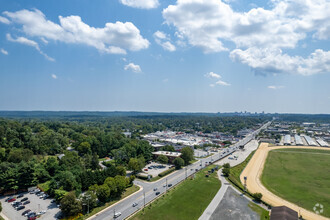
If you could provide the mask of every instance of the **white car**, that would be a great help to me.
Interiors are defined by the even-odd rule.
[[[42,215],[46,213],[46,211],[44,210],[41,211],[36,214],[38,215]]]
[[[118,212],[114,214],[114,218],[116,218],[120,216],[121,216],[121,212]]]

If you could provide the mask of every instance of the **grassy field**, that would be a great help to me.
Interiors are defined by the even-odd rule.
[[[204,177],[208,170],[215,166],[211,166],[198,172],[193,180],[188,179],[181,184],[170,191],[164,196],[157,200],[146,208],[143,214],[143,211],[141,211],[131,218],[137,220],[155,220],[153,219],[162,220],[167,220],[169,219],[174,220],[178,219],[182,220],[186,219],[189,220],[198,219],[211,201],[219,189],[221,184],[215,172],[208,177]]]
[[[323,216],[330,217],[330,151],[322,150],[296,149],[280,149],[278,150],[270,151],[266,161],[261,180],[265,187],[275,194],[281,197],[306,209],[313,211],[313,207],[318,203],[322,204],[324,208]]]
[[[250,202],[248,206],[254,211],[260,215],[260,220],[268,220],[270,218],[269,211],[268,211],[264,209],[252,202]]]
[[[235,166],[230,169],[230,175],[228,179],[233,183],[242,189],[244,189],[244,187],[242,183],[240,181],[240,175],[243,170],[246,166],[252,157],[255,151],[254,151],[250,153],[250,154],[242,163]]]

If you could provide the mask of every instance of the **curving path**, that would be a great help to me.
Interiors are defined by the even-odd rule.
[[[292,203],[285,200],[274,194],[265,188],[262,184],[260,179],[264,166],[265,161],[270,150],[281,149],[292,149],[294,148],[330,150],[330,148],[318,147],[298,146],[290,146],[268,147],[268,143],[261,143],[258,149],[253,156],[246,167],[241,174],[240,177],[241,182],[244,183],[244,176],[248,177],[247,178],[247,189],[252,193],[259,192],[263,194],[262,200],[274,206],[286,206],[298,212],[298,215],[302,215],[305,219],[310,220],[325,220],[329,218],[318,215],[315,213],[307,210]]]

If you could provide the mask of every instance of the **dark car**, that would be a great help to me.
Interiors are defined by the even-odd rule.
[[[171,187],[172,185],[173,184],[168,184],[168,187]]]
[[[8,200],[15,198],[13,197],[9,197],[4,201],[6,202],[10,201]]]
[[[31,212],[29,213],[28,213],[27,217],[29,218],[35,216],[36,216],[36,212]]]
[[[21,198],[25,195],[21,194],[17,196],[17,198]]]
[[[161,192],[156,192],[156,195],[159,195],[160,193]]]
[[[26,197],[22,199],[21,198],[21,202],[27,201],[29,199]]]
[[[28,201],[23,202],[23,205],[25,205],[30,203],[29,199]]]
[[[15,202],[11,205],[15,208],[22,205],[22,203],[20,202],[16,202],[18,201]]]
[[[32,211],[29,209],[24,211],[23,211],[22,215],[26,215],[28,213]]]
[[[20,206],[16,208],[17,211],[21,210],[25,208],[25,206]]]

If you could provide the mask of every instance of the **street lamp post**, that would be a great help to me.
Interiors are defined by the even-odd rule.
[[[187,166],[185,169],[185,174],[186,178],[184,179],[187,179]]]
[[[144,192],[144,209],[145,207],[145,190]]]

